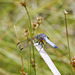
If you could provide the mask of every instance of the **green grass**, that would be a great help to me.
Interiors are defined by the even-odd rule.
[[[32,1],[26,0],[27,2],[27,6],[31,19],[32,22],[36,22],[37,17],[42,16],[43,18],[42,23],[39,29],[39,31],[34,35],[41,33],[45,33],[50,39],[53,42],[57,45],[59,49],[50,48],[46,50],[46,51],[50,57],[51,58],[58,69],[60,71],[61,75],[71,75],[70,73],[69,56],[67,48],[66,32],[65,27],[64,10],[64,9],[68,11],[69,10],[73,13],[68,14],[67,19],[68,26],[69,40],[71,53],[71,57],[74,57],[75,55],[75,41],[74,43],[75,35],[75,25],[74,16],[72,8],[74,6],[72,6],[74,2],[73,0],[71,2],[68,0],[60,0],[62,1],[56,0],[34,0],[36,1],[30,0]],[[20,4],[20,0],[19,1],[15,0],[17,1],[10,0],[4,1],[1,0],[0,3],[0,36],[0,75],[20,75],[20,70],[22,66],[21,63],[19,51],[18,50],[20,49],[16,49],[17,40],[14,29],[14,24],[16,27],[17,31],[20,41],[21,41],[25,40],[24,33],[24,29],[28,27],[29,23],[26,11],[25,10]],[[36,75],[52,75],[52,73],[49,69],[45,63],[41,58],[40,60],[40,56],[36,49],[34,47],[35,53],[35,62],[37,63],[36,70]],[[28,60],[29,54],[28,49],[30,48],[27,48],[22,51],[24,60],[25,72],[28,72]],[[75,74],[75,72],[72,68],[73,72],[73,75]],[[31,71],[33,74],[33,68],[31,67],[32,70]],[[31,56],[33,54],[32,52]]]

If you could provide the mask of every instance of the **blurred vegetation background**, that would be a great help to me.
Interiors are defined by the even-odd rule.
[[[50,48],[46,50],[46,51],[58,69],[60,71],[61,75],[71,75],[70,72],[69,60],[69,56],[67,48],[66,32],[65,27],[64,10],[68,11],[70,13],[67,16],[68,27],[69,39],[70,43],[71,57],[74,57],[75,55],[75,0],[26,0],[26,5],[28,9],[32,22],[36,22],[37,17],[38,17],[42,16],[43,18],[42,23],[40,27],[38,32],[35,35],[39,33],[45,33],[51,40],[53,42],[57,45],[59,49]],[[17,31],[20,41],[21,41],[25,40],[24,33],[24,29],[28,27],[27,26],[29,23],[25,8],[21,6],[20,2],[22,1],[20,0],[0,0],[0,75],[20,75],[20,71],[21,67],[22,67],[21,62],[19,51],[16,47],[17,41],[17,40],[14,29],[14,24],[16,27]],[[53,75],[51,71],[50,71],[48,67],[42,59],[40,59],[40,56],[36,49],[35,50],[35,56],[37,65],[36,68],[37,75]],[[25,72],[28,72],[28,65],[29,55],[28,48],[25,48],[23,51],[24,64],[25,68]],[[73,73],[73,75],[75,75],[75,72],[73,68],[72,67]],[[33,69],[32,72],[33,74]]]

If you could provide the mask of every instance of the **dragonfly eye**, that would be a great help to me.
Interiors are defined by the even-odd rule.
[[[39,38],[37,34],[35,37],[37,40]]]

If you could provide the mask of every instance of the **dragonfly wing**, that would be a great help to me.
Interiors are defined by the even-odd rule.
[[[21,46],[21,49],[25,48],[32,44],[31,41],[31,39],[26,39],[28,40],[25,40],[21,42],[20,42],[16,45]]]
[[[50,45],[55,48],[57,48],[57,46],[46,37],[44,37],[45,41]]]

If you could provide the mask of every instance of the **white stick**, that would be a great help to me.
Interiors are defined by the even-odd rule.
[[[48,55],[39,43],[39,46],[37,42],[36,44],[33,40],[33,43],[36,48],[46,63],[54,75],[62,75],[60,73],[52,61]]]

